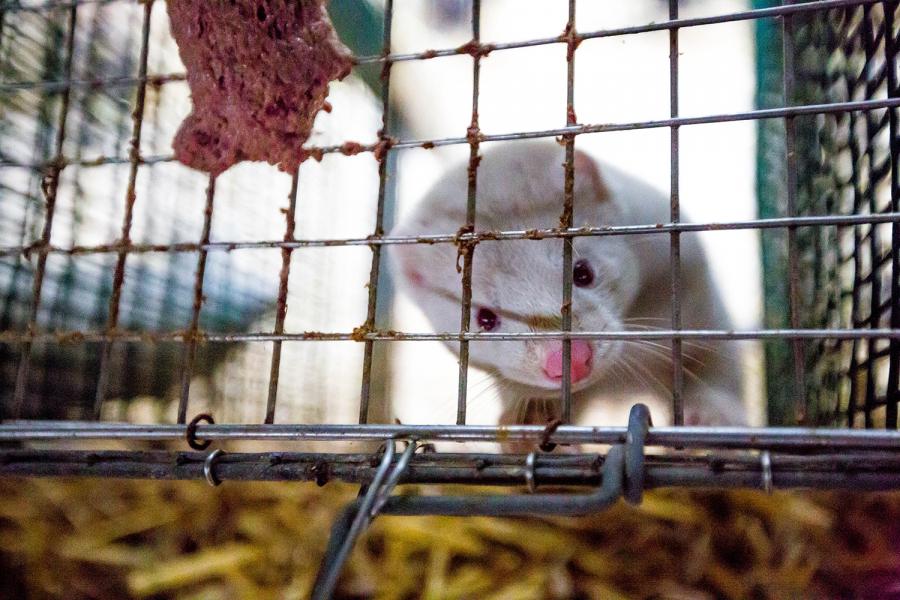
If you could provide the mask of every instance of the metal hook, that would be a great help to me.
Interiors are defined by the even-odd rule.
[[[562,419],[557,418],[549,421],[544,430],[542,436],[539,446],[540,450],[547,452],[552,452],[557,446],[557,444],[550,441],[551,437],[563,422]]]
[[[584,515],[603,510],[614,504],[622,495],[624,475],[625,451],[622,445],[612,445],[603,462],[600,487],[591,494],[564,496],[549,494],[519,495],[449,496],[413,496],[397,495],[389,497],[383,509],[383,513],[401,515],[512,516],[542,514],[555,515]],[[354,529],[361,518],[365,518],[371,505],[365,505],[374,495],[371,490],[377,489],[376,480],[383,479],[387,463],[382,461],[369,493],[349,504],[338,516],[333,525],[331,534],[314,587],[312,600],[325,600],[331,598],[343,563],[359,532]]]
[[[639,504],[642,499],[644,488],[645,471],[644,467],[645,453],[645,444],[649,428],[652,423],[651,413],[646,405],[639,403],[633,406],[630,412],[625,447],[625,484],[624,497],[630,504]]]
[[[354,545],[356,540],[389,499],[392,489],[397,485],[417,447],[415,442],[410,442],[391,472],[388,472],[396,452],[394,439],[386,442],[384,456],[366,492],[355,504],[351,504],[339,518],[339,524],[349,522],[352,514],[352,521],[348,527],[342,526],[340,531],[347,531],[342,535],[332,536],[325,554],[321,568],[314,587],[313,598],[323,600],[331,597],[342,567]]]
[[[214,474],[214,469],[218,461],[225,452],[220,449],[214,449],[209,453],[204,461],[203,468],[203,473],[205,478],[209,485],[214,487],[218,486],[223,482]]]
[[[215,424],[213,417],[207,413],[200,413],[193,418],[187,425],[185,436],[188,444],[192,449],[200,451],[204,450],[211,445],[212,441],[210,440],[206,440],[202,442],[198,442],[196,438],[196,430],[198,425],[202,420],[210,424]]]
[[[524,476],[527,488],[530,493],[534,493],[536,489],[535,474],[535,464],[536,454],[533,450],[527,456],[525,461]]]
[[[760,455],[761,472],[762,484],[762,488],[767,494],[771,494],[773,490],[773,478],[772,463],[770,451],[764,449]]]
[[[381,509],[390,496],[393,489],[397,484],[404,473],[412,456],[415,452],[417,445],[415,442],[410,442],[391,472],[387,480],[382,486],[369,512],[371,518],[374,518]]]

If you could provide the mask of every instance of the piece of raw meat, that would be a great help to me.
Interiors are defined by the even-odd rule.
[[[290,173],[309,155],[301,147],[310,134],[315,116],[326,103],[329,81],[346,77],[352,66],[351,54],[338,38],[329,20],[323,0],[167,0],[172,32],[187,70],[187,80],[192,93],[193,111],[183,122],[173,142],[176,159],[189,166],[217,175],[242,160],[267,161]]]

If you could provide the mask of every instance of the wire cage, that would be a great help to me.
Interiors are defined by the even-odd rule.
[[[895,125],[893,111],[837,114],[826,118],[798,119],[787,135],[781,123],[764,122],[760,130],[760,215],[769,217],[792,212],[798,215],[845,214],[877,214],[895,211],[894,196]],[[764,237],[767,266],[779,275],[766,278],[767,324],[773,327],[894,328],[896,231],[893,222],[852,227],[807,228],[793,232],[797,265],[786,258],[782,241]],[[870,5],[807,15],[795,19],[783,37],[770,25],[762,25],[761,48],[768,50],[768,63],[761,64],[760,103],[772,104],[789,92],[793,103],[826,103],[886,97],[896,94],[894,13],[889,5]],[[873,339],[865,341],[818,340],[803,347],[769,346],[769,418],[776,423],[790,423],[803,415],[812,423],[842,423],[896,429],[897,359],[895,341]],[[774,77],[773,69],[781,70],[781,56],[795,76],[783,86]],[[775,152],[785,152],[790,143],[796,165],[774,159]],[[800,414],[789,408],[791,395],[805,399]],[[796,188],[792,189],[784,175],[796,167]],[[780,308],[788,304],[793,307],[790,315]],[[803,366],[790,374],[791,364]]]
[[[391,46],[393,0],[386,0],[381,21],[367,12],[383,33],[378,53],[357,42],[355,64],[379,93],[382,111],[380,137],[349,152],[342,140],[317,146],[314,152],[325,157],[364,152],[378,160],[378,194],[370,234],[327,239],[298,237],[300,176],[292,174],[282,239],[210,237],[223,192],[221,181],[191,173],[192,195],[164,169],[174,160],[158,120],[169,84],[185,81],[182,72],[159,71],[151,33],[163,3],[112,0],[36,3],[7,0],[0,6],[1,140],[0,290],[4,294],[0,346],[3,422],[0,426],[0,475],[68,475],[223,480],[342,480],[363,484],[366,492],[338,519],[319,584],[319,597],[326,597],[355,538],[376,514],[574,514],[600,510],[622,497],[638,503],[645,488],[665,486],[784,487],[894,489],[900,486],[897,421],[900,348],[900,219],[898,169],[897,1],[818,0],[687,19],[679,18],[678,1],[669,1],[668,21],[584,32],[576,27],[576,1],[569,0],[567,27],[557,36],[496,44],[480,39],[481,2],[472,0],[471,41],[458,47],[399,54]],[[671,321],[663,331],[572,331],[573,240],[593,236],[668,236]],[[667,128],[670,135],[670,222],[630,226],[573,227],[575,151],[580,135]],[[671,345],[673,427],[651,427],[647,409],[636,405],[627,426],[572,426],[571,342],[577,340],[654,340]],[[692,330],[682,327],[681,235],[708,230],[763,231],[767,327],[753,330]],[[516,334],[477,332],[471,323],[472,272],[479,244],[539,238],[563,240],[560,331]],[[663,32],[669,39],[669,118],[650,121],[594,124],[578,123],[574,103],[575,63],[582,41]],[[467,425],[469,344],[523,338],[562,339],[561,420],[551,425]],[[681,128],[734,121],[760,122],[759,165],[760,219],[690,223],[681,218],[679,169]],[[773,425],[864,424],[866,429],[683,427],[684,344],[699,341],[763,340],[766,344],[769,411]],[[560,223],[529,231],[481,231],[475,221],[480,150],[488,142],[556,137],[565,147],[565,184]],[[749,112],[679,116],[679,31],[734,21],[756,21],[759,29],[759,107]],[[491,54],[549,44],[567,49],[566,109],[557,128],[506,133],[482,132],[478,120],[481,62]],[[380,329],[385,308],[383,250],[391,244],[455,244],[460,250],[460,331],[424,333]],[[378,352],[391,343],[441,340],[459,345],[458,405],[455,425],[378,423],[373,405],[385,391],[377,380]],[[466,218],[459,229],[410,238],[386,235],[399,152],[467,144],[470,158]],[[285,325],[293,253],[313,248],[357,247],[371,250],[364,322],[342,331],[287,332]],[[363,345],[357,424],[317,424],[276,419],[285,347],[338,341]],[[472,67],[471,121],[456,137],[404,138],[391,103],[392,65],[470,56]],[[191,379],[235,343],[264,346],[269,356],[264,415],[257,424],[220,422],[191,406]],[[138,425],[99,419],[110,398],[158,395],[173,387],[178,390],[176,422]],[[378,452],[224,452],[209,445],[226,440],[289,441],[363,441],[381,445]],[[417,497],[390,494],[399,482],[525,485],[531,494]],[[435,441],[517,441],[535,447],[527,454],[416,452]],[[68,198],[101,195],[117,226],[104,235],[80,237],[76,230],[96,217],[59,194],[64,187]],[[76,440],[135,443],[127,449],[85,450],[29,444]],[[153,207],[167,201],[187,205],[190,215],[171,228]],[[554,445],[603,444],[612,446],[605,454],[553,454]],[[241,261],[236,251],[274,251],[270,272]],[[270,326],[258,328],[254,318],[269,302],[260,289],[275,290],[276,306]],[[588,485],[594,491],[578,494],[535,493],[546,484]],[[138,441],[187,442],[194,451],[144,450]],[[78,16],[86,3],[101,6],[88,21]],[[645,456],[644,446],[686,450]],[[127,19],[128,27],[103,27],[111,19]],[[151,186],[142,177],[151,169],[161,169]]]

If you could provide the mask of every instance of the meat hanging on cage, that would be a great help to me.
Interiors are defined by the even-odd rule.
[[[173,143],[176,158],[188,165],[216,175],[241,160],[264,160],[292,173],[309,154],[303,147],[311,132],[314,118],[321,108],[329,109],[326,99],[329,81],[342,79],[349,74],[352,62],[349,50],[341,43],[331,25],[322,0],[242,0],[221,5],[213,5],[202,0],[174,0],[167,3],[173,34],[186,67],[194,105],[193,112],[186,118]]]

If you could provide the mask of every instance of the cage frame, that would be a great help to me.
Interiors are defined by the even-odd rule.
[[[788,151],[788,216],[727,222],[683,223],[680,218],[678,140],[680,127],[734,121],[780,120],[785,123],[788,149],[795,143],[792,122],[799,116],[887,110],[894,130],[900,99],[890,89],[888,98],[805,105],[793,105],[792,20],[795,16],[840,8],[881,5],[886,13],[896,9],[896,0],[817,0],[698,18],[679,18],[677,0],[669,0],[669,21],[582,33],[576,29],[576,0],[570,0],[566,29],[560,36],[497,44],[481,42],[479,0],[473,0],[472,40],[464,46],[404,54],[391,54],[392,0],[385,1],[382,53],[355,58],[355,65],[381,65],[382,128],[377,142],[361,145],[378,159],[379,185],[375,231],[365,238],[296,239],[298,171],[293,174],[283,240],[210,241],[216,178],[208,179],[202,234],[197,242],[137,245],[130,240],[131,210],[136,200],[134,184],[139,166],[174,160],[172,156],[142,156],[140,147],[143,102],[147,88],[185,79],[184,73],[148,73],[147,60],[153,0],[143,2],[142,44],[137,76],[90,80],[71,79],[77,11],[81,4],[124,0],[75,0],[22,6],[7,1],[0,9],[0,23],[10,10],[67,10],[68,16],[65,80],[0,82],[0,95],[28,88],[63,94],[54,159],[37,165],[0,159],[0,169],[24,168],[44,175],[45,217],[41,238],[30,244],[0,247],[0,257],[38,257],[32,288],[32,312],[25,332],[0,331],[0,343],[18,346],[22,357],[17,371],[12,419],[0,424],[0,442],[95,440],[323,440],[358,441],[507,440],[567,444],[625,444],[629,430],[621,427],[531,426],[490,427],[465,425],[469,341],[555,339],[563,340],[562,413],[566,422],[571,417],[570,340],[659,340],[671,343],[674,427],[649,428],[646,444],[667,448],[698,448],[727,454],[710,455],[704,476],[720,483],[732,480],[716,475],[716,466],[735,460],[727,451],[742,450],[752,453],[753,479],[732,478],[745,486],[770,488],[796,484],[791,468],[804,472],[829,464],[828,485],[860,485],[859,469],[833,453],[851,450],[881,465],[892,465],[900,437],[897,431],[684,427],[681,394],[683,383],[682,343],[689,340],[784,340],[792,342],[796,380],[804,379],[801,341],[810,339],[859,340],[889,339],[893,349],[900,338],[899,328],[801,329],[797,314],[797,229],[888,223],[898,228],[900,211],[871,214],[800,216],[795,209],[796,162]],[[486,333],[470,331],[472,265],[478,244],[518,239],[563,239],[563,266],[572,264],[572,242],[577,237],[666,234],[670,239],[670,329],[648,332],[571,332],[572,268],[564,269],[562,324],[560,332],[526,333]],[[17,420],[27,383],[31,345],[38,343],[99,343],[103,349],[94,411],[97,418],[104,399],[110,347],[128,342],[178,342],[183,344],[177,424],[136,426],[95,422],[37,422]],[[681,324],[680,236],[683,232],[780,229],[789,233],[790,328],[735,331],[682,329]],[[682,28],[775,18],[784,24],[784,106],[683,118],[678,111],[678,33]],[[669,128],[671,147],[670,222],[634,226],[573,227],[574,146],[579,134]],[[574,105],[574,63],[579,43],[588,39],[631,35],[657,31],[669,32],[670,117],[630,123],[578,124]],[[564,198],[561,227],[524,231],[489,231],[476,229],[478,152],[482,142],[557,137],[566,147]],[[373,349],[378,341],[458,341],[461,350],[456,426],[368,424]],[[378,330],[375,322],[383,245],[417,243],[456,244],[463,253],[461,318],[459,332],[413,333]],[[480,60],[495,51],[561,43],[567,47],[567,125],[547,130],[495,134],[483,133],[478,124]],[[459,231],[411,237],[386,236],[383,222],[392,155],[400,150],[464,144],[470,147],[467,217]],[[310,425],[274,423],[282,343],[350,340],[365,344],[358,425]],[[366,246],[372,249],[366,321],[353,332],[284,332],[291,252],[302,247]],[[397,139],[391,135],[390,68],[394,63],[467,54],[473,57],[472,117],[466,136],[431,139]],[[191,373],[197,345],[226,342],[273,342],[265,420],[258,425],[188,423]],[[274,330],[234,334],[205,332],[199,327],[207,253],[252,248],[281,249],[282,259]],[[117,314],[127,257],[136,253],[196,253],[197,259],[191,323],[185,330],[158,332],[123,331],[118,327]],[[109,244],[63,247],[50,244],[59,173],[72,164],[88,167],[109,164],[130,165],[120,240]],[[46,262],[49,255],[113,254],[117,259],[107,325],[99,331],[42,331],[36,326]],[[129,156],[73,160],[63,154],[69,93],[78,86],[137,85]],[[198,467],[196,454],[169,452],[163,468],[159,453],[21,450],[0,450],[0,475],[82,475],[210,478]],[[222,479],[289,478],[321,481],[324,470],[348,461],[344,455],[266,453],[236,454],[218,458]],[[504,466],[503,482],[522,481],[524,464],[502,454],[447,455],[467,469],[488,468],[495,456]],[[595,486],[603,460],[595,458],[571,483]],[[537,471],[545,481],[560,476],[553,457],[541,455]],[[439,464],[423,482],[457,481],[436,455]],[[900,477],[886,466],[876,486],[900,488]],[[337,477],[363,483],[375,476],[370,468]],[[683,477],[647,480],[696,485],[697,474],[684,472]],[[343,152],[343,144],[311,149],[317,155]],[[900,298],[894,296],[892,314],[900,315]],[[898,188],[892,185],[892,202],[897,205]],[[414,468],[423,458],[411,457]],[[898,152],[892,137],[892,157]]]

